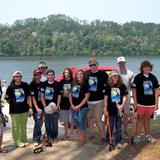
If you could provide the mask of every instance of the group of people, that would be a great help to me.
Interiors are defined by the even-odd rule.
[[[109,148],[110,140],[109,130],[110,130],[118,149],[122,149],[122,130],[125,138],[131,138],[128,129],[128,122],[129,108],[131,101],[131,89],[132,93],[135,113],[137,111],[137,125],[136,134],[134,140],[138,144],[141,140],[141,128],[144,127],[145,136],[144,139],[149,142],[154,143],[155,139],[150,134],[150,118],[154,111],[158,109],[158,104],[159,86],[157,78],[151,73],[153,66],[148,60],[143,61],[140,66],[140,73],[134,76],[133,72],[128,69],[127,70],[125,57],[118,57],[117,62],[118,66],[117,70],[113,71],[109,75],[104,71],[98,69],[98,63],[97,59],[93,57],[89,59],[88,64],[90,69],[86,71],[81,70],[77,70],[76,74],[73,76],[71,68],[66,67],[63,71],[63,77],[58,83],[55,79],[55,74],[54,70],[48,68],[44,62],[40,62],[39,66],[33,72],[33,81],[29,84],[22,81],[22,75],[21,71],[16,71],[13,73],[12,80],[7,89],[5,98],[9,104],[9,111],[12,121],[12,135],[15,145],[19,147],[23,147],[28,146],[26,128],[28,115],[33,115],[34,121],[35,123],[33,131],[33,137],[34,145],[37,146],[41,143],[43,119],[44,120],[47,137],[47,145],[52,147],[52,143],[58,143],[58,122],[59,120],[64,123],[65,133],[63,139],[68,139],[72,137],[73,133],[74,125],[76,125],[76,129],[78,133],[78,139],[76,145],[79,147],[85,144],[85,137],[87,126],[88,128],[89,140],[93,140],[97,135],[94,129],[94,122],[98,128],[98,137],[101,143],[106,143],[106,147]],[[105,126],[102,120],[104,114],[109,120],[110,128],[105,131]],[[3,130],[0,124],[0,142],[3,134]],[[115,137],[113,137],[113,132],[115,132]],[[0,144],[0,148],[2,152],[1,143]],[[122,118],[123,120],[123,128],[122,125]]]

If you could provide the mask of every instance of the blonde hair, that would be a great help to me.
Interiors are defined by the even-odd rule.
[[[98,64],[98,62],[96,58],[94,57],[90,57],[92,58],[89,58],[88,62],[89,64],[94,63]]]

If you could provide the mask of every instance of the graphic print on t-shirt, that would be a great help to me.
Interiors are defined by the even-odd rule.
[[[54,95],[54,89],[50,87],[46,87],[45,92],[45,99],[48,100],[52,100]]]
[[[118,88],[111,88],[111,101],[114,102],[120,102],[120,89]]]
[[[79,85],[75,85],[72,89],[72,97],[79,98],[80,88],[80,86]]]
[[[16,101],[17,102],[24,102],[25,96],[24,90],[21,88],[17,89],[14,90]]]
[[[69,97],[69,92],[71,88],[71,84],[64,84],[63,87],[63,96],[65,97]]]
[[[89,77],[88,83],[89,85],[89,90],[95,92],[97,91],[97,87],[98,81],[97,77]]]
[[[143,83],[144,91],[144,95],[153,95],[153,85],[151,81],[144,81]]]

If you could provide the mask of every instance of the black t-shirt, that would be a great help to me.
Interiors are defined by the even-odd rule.
[[[108,85],[106,86],[105,93],[104,93],[107,97],[108,95],[108,104],[107,109],[109,113],[109,115],[114,116],[115,116],[119,113],[118,112],[116,105],[116,102],[118,102],[118,104],[122,104],[123,98],[124,96],[128,94],[126,86],[123,83],[122,85],[118,87],[116,86],[112,86],[112,87]]]
[[[88,83],[83,83],[85,84],[81,85],[78,83],[74,83],[71,90],[72,100],[72,102],[74,106],[79,105],[85,97],[85,94],[88,93],[89,93],[89,87]],[[81,108],[88,107],[87,103],[86,101],[86,105],[85,103]]]
[[[60,88],[61,100],[60,109],[65,110],[69,110],[70,109],[69,94],[70,90],[71,92],[72,79],[68,80],[62,79],[60,82]]]
[[[31,96],[35,97],[38,107],[39,108],[43,110],[44,110],[44,108],[41,101],[41,97],[40,94],[41,94],[40,90],[42,83],[43,82],[38,83],[34,82],[31,82],[30,85]],[[36,111],[34,104],[33,105],[33,112],[37,112]]]
[[[28,84],[25,82],[23,82],[19,85],[12,85],[14,86],[9,85],[6,92],[6,99],[10,101],[9,102],[10,111],[8,112],[13,113],[23,113],[28,111],[29,110],[29,106],[27,102],[27,97],[31,95],[30,93],[30,89]]]
[[[154,89],[158,88],[159,86],[157,79],[154,75],[150,73],[149,76],[149,77],[144,76],[143,73],[138,73],[140,74],[136,75],[131,86],[131,87],[136,89],[137,99],[137,103],[141,105],[145,105],[147,106],[151,105],[155,105],[155,96]]]
[[[40,91],[45,94],[44,95],[46,101],[46,105],[47,105],[52,102],[55,102],[53,103],[57,104],[58,95],[60,94],[59,91],[59,83],[56,81],[53,82],[55,83],[49,84],[48,81],[45,81],[41,86],[41,90]]]
[[[93,73],[89,70],[85,72],[85,77],[88,82],[89,86],[90,96],[89,101],[96,101],[103,100],[104,98],[104,90],[105,86],[107,83],[108,79],[108,75],[105,71],[99,70],[97,71],[99,72]]]

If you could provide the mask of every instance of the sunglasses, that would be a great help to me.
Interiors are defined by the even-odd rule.
[[[90,64],[89,67],[93,67],[92,66],[94,67],[98,65],[96,64]]]
[[[15,78],[22,78],[22,76],[20,74],[19,76],[15,76]]]

